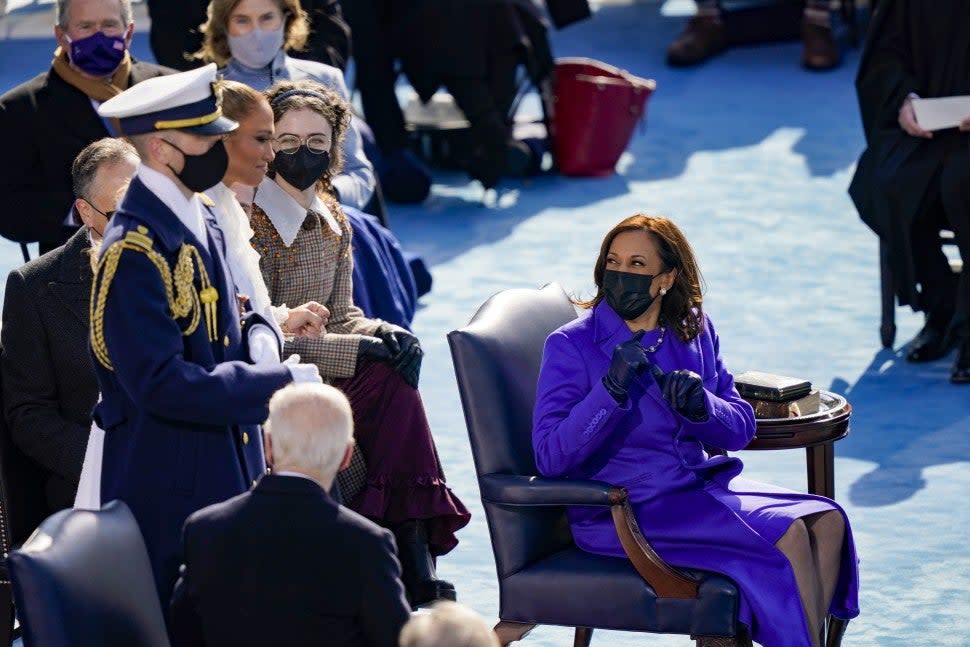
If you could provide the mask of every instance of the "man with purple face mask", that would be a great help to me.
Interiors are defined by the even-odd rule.
[[[129,51],[134,32],[131,0],[57,0],[54,33],[57,43],[51,68],[0,96],[0,141],[19,156],[0,178],[0,191],[9,207],[0,219],[0,235],[18,242],[39,242],[41,253],[59,246],[69,238],[81,224],[72,212],[71,163],[85,146],[103,137],[118,135],[117,125],[110,120],[99,117],[96,111],[100,104],[140,81],[171,72],[168,68],[133,60]]]

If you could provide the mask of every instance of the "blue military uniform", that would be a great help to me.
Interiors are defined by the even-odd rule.
[[[166,608],[179,565],[178,548],[183,521],[195,510],[245,492],[265,469],[259,425],[265,420],[270,396],[293,379],[285,364],[255,365],[248,361],[244,329],[261,319],[251,312],[243,318],[226,262],[223,241],[211,213],[206,210],[205,241],[200,240],[137,175],[106,230],[92,292],[91,311],[91,345],[102,396],[94,415],[105,432],[101,485],[103,502],[121,498],[130,507],[138,521],[147,546],[162,604]]]

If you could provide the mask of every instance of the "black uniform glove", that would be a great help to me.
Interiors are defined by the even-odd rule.
[[[665,373],[657,365],[650,363],[650,369],[652,374],[661,390],[663,396],[673,409],[693,422],[702,422],[708,419],[709,415],[706,406],[705,392],[701,377],[693,371],[680,369]]]
[[[629,386],[635,375],[643,371],[648,363],[640,341],[645,331],[640,330],[629,340],[617,345],[614,349],[609,370],[603,378],[604,387],[617,402],[622,404],[626,400]]]
[[[418,339],[414,334],[401,327],[385,322],[380,325],[374,334],[377,338],[381,339],[391,354],[390,362],[394,370],[412,387],[417,388],[423,352]]]
[[[362,336],[359,343],[357,354],[358,359],[368,359],[386,362],[390,362],[393,356],[391,352],[382,340],[376,337]]]

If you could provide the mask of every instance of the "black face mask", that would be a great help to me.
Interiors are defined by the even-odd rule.
[[[312,186],[328,169],[330,165],[330,156],[329,151],[313,152],[305,144],[293,153],[277,152],[271,168],[293,187],[302,191]]]
[[[605,269],[603,277],[603,290],[606,301],[615,312],[623,319],[627,321],[632,321],[644,313],[656,298],[650,294],[650,288],[655,275],[646,275]]]
[[[163,139],[163,141],[182,153],[184,160],[182,172],[176,172],[171,166],[167,165],[184,185],[193,192],[202,192],[218,184],[224,177],[228,167],[228,156],[222,140],[218,140],[207,152],[199,155],[189,155],[173,144]]]

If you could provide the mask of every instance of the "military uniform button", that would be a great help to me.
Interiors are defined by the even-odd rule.
[[[249,436],[247,432],[243,432],[242,437],[242,441],[244,445],[249,443]]]
[[[257,481],[255,480],[253,480],[251,485],[253,486],[251,487],[255,487],[257,485]]]
[[[223,342],[225,347],[228,347],[230,344],[230,340],[227,334],[224,338]]]

